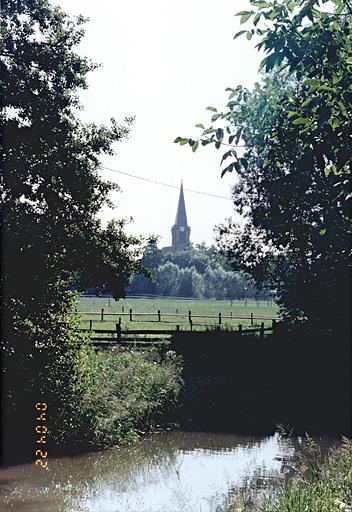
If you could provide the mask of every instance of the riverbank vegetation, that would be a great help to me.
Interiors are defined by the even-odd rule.
[[[344,437],[341,443],[337,448],[331,448],[327,455],[323,456],[319,447],[310,440],[310,448],[306,448],[297,459],[294,465],[292,475],[281,488],[277,485],[273,492],[276,493],[276,498],[265,498],[261,492],[260,497],[254,494],[250,487],[241,490],[238,494],[226,508],[226,512],[300,512],[304,511],[315,512],[334,512],[338,510],[342,512],[350,512],[352,508],[352,471],[351,467],[352,453],[352,441]]]
[[[171,350],[163,353],[151,349],[144,352],[118,348],[107,351],[94,351],[89,344],[82,344],[77,366],[72,398],[62,406],[62,423],[55,420],[51,422],[51,432],[53,451],[66,452],[84,451],[128,443],[136,440],[142,435],[156,428],[164,427],[174,420],[175,409],[177,405],[177,398],[182,388],[180,359]]]

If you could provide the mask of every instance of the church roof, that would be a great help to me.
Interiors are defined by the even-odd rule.
[[[187,217],[186,213],[185,204],[182,180],[180,190],[178,205],[175,222],[176,227],[177,226],[188,226],[187,221]]]

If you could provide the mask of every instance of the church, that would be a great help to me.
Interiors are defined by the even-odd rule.
[[[174,252],[179,251],[185,248],[190,242],[190,227],[188,226],[187,219],[183,187],[182,180],[181,184],[177,209],[176,215],[175,222],[171,229],[172,237],[172,245],[167,247],[162,248],[162,252]]]

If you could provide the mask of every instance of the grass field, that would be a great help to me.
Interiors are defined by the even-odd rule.
[[[82,297],[79,302],[78,312],[81,316],[81,327],[88,328],[91,319],[93,329],[114,329],[120,318],[122,329],[173,329],[177,324],[182,328],[189,329],[189,312],[190,310],[194,330],[204,329],[208,326],[219,325],[219,313],[221,313],[221,325],[237,327],[241,323],[244,329],[247,326],[259,326],[263,321],[267,327],[272,325],[271,318],[278,318],[278,308],[274,302],[249,300],[236,301],[224,300],[157,298],[128,298],[117,301],[108,298]],[[213,318],[197,318],[197,315],[206,315]],[[132,323],[129,315],[132,308]],[[104,310],[102,323],[101,319],[102,309]],[[160,311],[161,322],[158,317],[158,310]],[[254,316],[251,324],[251,312]],[[182,316],[170,316],[178,314]],[[262,319],[257,317],[268,317]]]

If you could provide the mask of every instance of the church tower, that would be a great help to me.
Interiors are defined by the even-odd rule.
[[[190,243],[190,228],[187,223],[187,220],[185,204],[182,180],[181,183],[179,198],[176,216],[175,223],[172,228],[172,243],[171,250],[174,252],[182,249]]]

